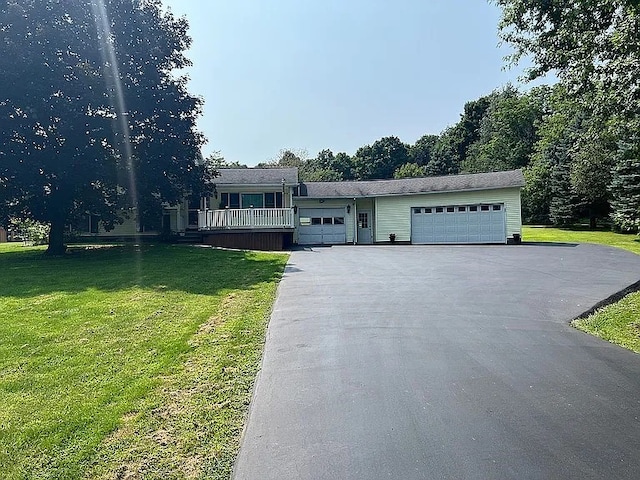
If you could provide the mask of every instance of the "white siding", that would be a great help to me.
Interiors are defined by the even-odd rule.
[[[394,233],[397,241],[410,241],[411,231],[411,207],[427,207],[474,204],[479,203],[504,203],[506,212],[507,237],[511,237],[515,234],[521,234],[521,216],[520,187],[477,191],[419,194],[400,196],[378,197],[375,201],[375,242],[389,242],[389,234]]]
[[[321,203],[319,200],[304,199],[299,197],[294,197],[294,203],[298,208],[298,212],[295,216],[295,221],[296,229],[294,232],[294,242],[298,243],[298,231],[300,208],[345,208],[346,239],[347,243],[352,243],[354,238],[354,210],[353,201],[342,199],[327,199]],[[351,209],[350,213],[347,213],[346,208],[348,204],[351,205]]]

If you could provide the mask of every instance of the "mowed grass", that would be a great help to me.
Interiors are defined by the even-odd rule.
[[[266,323],[287,256],[283,254],[226,251],[186,246],[152,245],[87,249],[74,247],[65,258],[45,258],[42,248],[0,243],[0,475],[4,479],[146,478],[229,478],[263,347]]]
[[[589,333],[638,353],[640,353],[640,292],[637,291],[626,296],[616,303],[606,306],[598,310],[587,318],[574,320],[573,324],[576,328]]]
[[[601,308],[586,318],[574,320],[571,324],[581,330],[636,352],[640,354],[640,291],[629,294],[616,303]],[[524,241],[549,242],[594,243],[612,246],[625,249],[640,255],[640,240],[637,235],[622,234],[606,231],[573,230],[553,228],[543,228],[523,227],[523,237]]]
[[[565,229],[546,227],[530,227],[524,226],[522,230],[522,237],[524,242],[553,242],[576,243],[592,243],[612,246],[625,249],[640,255],[640,240],[637,235],[616,233],[606,230]]]

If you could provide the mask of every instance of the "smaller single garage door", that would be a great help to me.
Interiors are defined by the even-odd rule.
[[[466,205],[427,207],[414,207],[411,212],[412,228],[412,244],[461,243],[506,243],[506,222],[504,204],[486,204],[484,205]]]
[[[298,238],[298,243],[302,245],[313,245],[346,244],[345,208],[300,208],[299,213]]]

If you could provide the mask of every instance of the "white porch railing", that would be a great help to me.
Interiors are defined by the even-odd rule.
[[[199,210],[198,215],[198,226],[199,230],[225,229],[251,229],[274,228],[294,228],[294,216],[293,209],[287,208],[251,208],[247,209],[231,209],[209,210]]]

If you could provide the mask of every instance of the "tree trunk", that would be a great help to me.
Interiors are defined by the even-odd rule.
[[[590,230],[595,230],[597,227],[597,218],[595,214],[590,209],[589,216],[589,222],[590,222],[589,226]]]
[[[48,255],[56,256],[63,255],[66,251],[66,245],[64,245],[64,231],[65,223],[64,219],[60,218],[52,221],[51,223],[48,246],[46,253]]]

